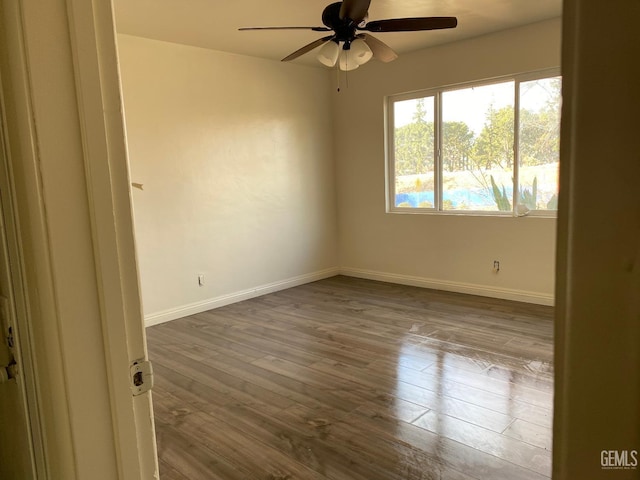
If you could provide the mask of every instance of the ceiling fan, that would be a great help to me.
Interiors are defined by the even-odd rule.
[[[314,27],[286,26],[268,27],[245,27],[238,30],[284,30],[289,29],[308,30],[333,33],[308,44],[282,59],[282,61],[289,61],[297,58],[321,46],[317,59],[326,66],[333,67],[337,62],[340,69],[346,71],[352,70],[374,58],[384,62],[389,62],[397,58],[397,53],[383,42],[369,34],[359,32],[376,32],[374,33],[416,31],[455,28],[457,24],[457,17],[421,17],[377,20],[368,22],[368,11],[371,0],[345,0],[327,5],[322,14],[322,23],[326,26]]]

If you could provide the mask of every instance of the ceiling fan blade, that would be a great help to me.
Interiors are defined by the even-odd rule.
[[[457,26],[457,17],[418,17],[416,18],[406,18],[372,21],[368,23],[360,29],[372,32],[391,32],[414,31],[454,28]]]
[[[398,58],[398,54],[390,47],[386,44],[378,39],[370,35],[366,34],[363,34],[358,36],[358,37],[363,39],[367,44],[373,53],[374,58],[385,63],[390,62]]]
[[[316,27],[294,26],[278,26],[274,27],[242,27],[238,29],[239,31],[260,30],[302,30],[323,31],[331,31],[331,29],[324,27]]]
[[[282,62],[293,60],[318,47],[328,41],[335,37],[331,35],[314,41],[308,44],[286,57],[281,60]]]
[[[347,19],[351,20],[353,24],[358,24],[364,20],[368,12],[371,0],[343,0],[338,17],[343,20]]]

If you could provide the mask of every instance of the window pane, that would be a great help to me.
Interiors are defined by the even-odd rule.
[[[524,82],[520,83],[520,114],[519,149],[520,162],[519,175],[519,210],[557,210],[558,181],[559,167],[559,141],[561,98],[561,81],[560,77]]]
[[[514,101],[514,81],[444,92],[442,96],[442,150],[443,210],[511,211],[513,194]]]
[[[421,98],[394,102],[394,155],[395,177],[395,206],[402,208],[434,208],[434,97]]]

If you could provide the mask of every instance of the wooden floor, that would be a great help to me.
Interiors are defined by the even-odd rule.
[[[340,276],[257,298],[147,329],[149,349],[155,372],[154,402],[161,480],[310,479],[380,480],[435,479],[521,480],[549,478],[551,469],[552,371],[552,308],[382,283]]]

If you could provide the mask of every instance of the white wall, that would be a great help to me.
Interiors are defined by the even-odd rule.
[[[132,181],[144,184],[144,191],[134,190],[134,205],[144,309],[149,323],[175,318],[250,296],[258,289],[265,291],[337,273],[337,231],[330,89],[330,78],[327,71],[124,35],[118,36]],[[197,274],[205,274],[205,286],[198,287]]]
[[[466,217],[385,213],[385,161],[383,104],[385,96],[422,89],[559,66],[561,23],[558,19],[465,41],[403,55],[393,63],[383,64],[374,61],[349,74],[349,86],[334,94],[334,114],[337,157],[340,263],[345,273],[366,277],[521,300],[548,303],[552,302],[554,287],[555,238],[555,219]],[[501,271],[497,276],[491,272],[494,258],[501,262]]]

